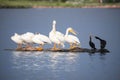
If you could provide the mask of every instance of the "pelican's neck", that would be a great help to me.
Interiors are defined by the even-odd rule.
[[[65,36],[68,36],[69,30],[67,28]]]
[[[52,28],[53,26],[52,31],[56,32],[56,25],[54,23],[53,25]]]

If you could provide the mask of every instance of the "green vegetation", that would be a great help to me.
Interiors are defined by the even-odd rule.
[[[116,6],[120,6],[120,1],[118,0],[103,0],[101,1],[103,2],[98,2],[102,0],[1,0],[0,0],[0,8],[27,8],[42,7],[73,7],[71,8],[78,7],[93,6],[107,6],[105,5],[110,6],[114,6],[112,5]],[[108,3],[109,2],[111,3]]]

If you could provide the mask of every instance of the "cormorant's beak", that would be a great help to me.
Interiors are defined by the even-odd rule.
[[[72,28],[69,32],[74,33],[72,34],[77,35],[76,30],[75,32]]]

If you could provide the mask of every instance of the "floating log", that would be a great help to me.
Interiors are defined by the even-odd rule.
[[[94,53],[109,53],[110,51],[106,49],[95,49],[97,50],[84,48],[74,47],[76,48],[68,49],[63,49],[55,50],[49,49],[45,49],[31,48],[21,48],[14,50],[16,49],[4,49],[7,50],[20,51],[45,51],[58,52],[81,52]]]

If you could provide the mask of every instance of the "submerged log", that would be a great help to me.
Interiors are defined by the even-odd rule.
[[[82,48],[77,47],[72,49],[67,49],[55,50],[50,50],[48,51],[59,52],[81,52],[94,53],[109,53],[110,51],[106,49],[95,49],[97,50],[92,49]]]
[[[15,49],[4,49],[7,50],[20,51],[44,51],[57,52],[82,52],[93,53],[91,54],[96,53],[104,53],[102,54],[107,53],[111,52],[110,51],[106,49],[95,49],[97,50],[84,48],[74,47],[76,48],[68,49],[62,49],[56,50],[48,49],[44,49],[30,48],[22,48],[14,50]]]

